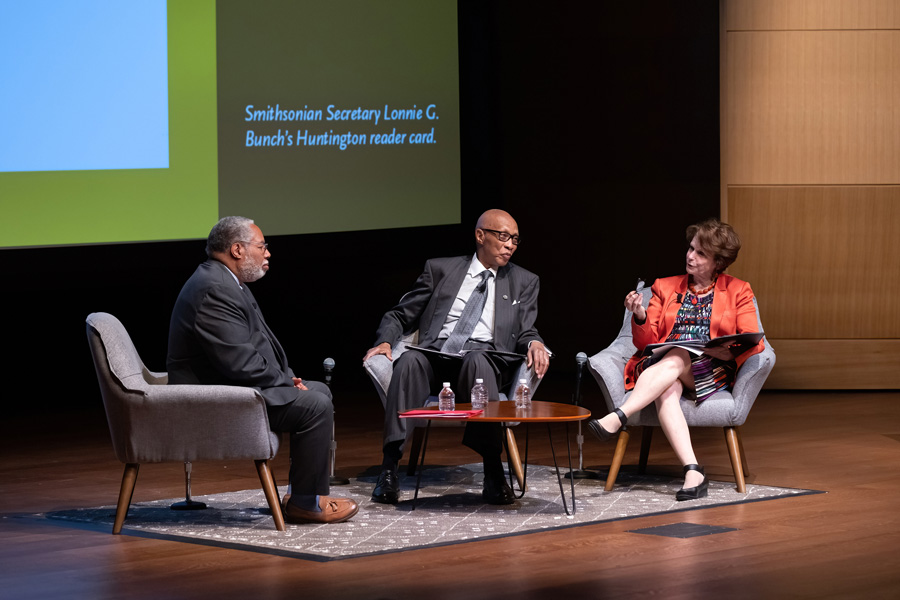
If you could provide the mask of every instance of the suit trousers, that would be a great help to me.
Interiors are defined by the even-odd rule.
[[[522,359],[512,359],[476,351],[468,352],[461,358],[447,358],[435,354],[409,349],[394,362],[392,376],[386,399],[383,443],[386,447],[391,442],[405,441],[407,428],[405,420],[398,417],[398,413],[423,407],[430,395],[440,390],[443,381],[456,382],[452,385],[458,402],[468,402],[470,391],[477,378],[483,379],[490,400],[498,400],[500,386],[506,384],[514,375]],[[463,444],[484,456],[499,455],[502,449],[502,441],[499,423],[467,423]]]
[[[331,390],[322,382],[303,380],[308,390],[296,389],[297,397],[292,403],[266,407],[272,432],[290,432],[290,454],[291,462],[289,476],[293,495],[328,495],[330,490],[330,450],[333,431],[334,413]]]

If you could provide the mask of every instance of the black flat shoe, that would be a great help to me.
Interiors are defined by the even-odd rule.
[[[378,477],[375,488],[372,495],[373,502],[388,504],[397,504],[399,501],[399,479],[396,472],[389,470],[384,470]]]
[[[485,475],[482,497],[484,502],[493,505],[506,505],[513,504],[516,500],[515,495],[511,488],[503,476],[495,477]]]
[[[603,428],[599,419],[590,419],[587,424],[588,429],[601,441],[607,441],[613,437],[618,432],[610,432]],[[617,407],[613,412],[617,415],[621,423],[622,427],[625,427],[627,423],[627,416]]]
[[[690,488],[683,488],[676,493],[676,501],[694,500],[708,496],[709,479],[705,475],[703,467],[696,464],[690,464],[683,467],[685,475],[690,471],[697,471],[704,475],[702,482],[697,486]]]

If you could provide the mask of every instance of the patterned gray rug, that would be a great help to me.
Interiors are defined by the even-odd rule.
[[[481,503],[481,464],[446,467],[426,466],[416,509],[411,511],[415,477],[403,477],[401,503],[395,506],[377,504],[369,500],[376,475],[353,478],[348,486],[333,487],[332,494],[354,497],[360,504],[360,512],[349,522],[329,525],[287,525],[287,532],[276,532],[262,490],[256,489],[194,497],[209,507],[200,511],[173,511],[168,507],[179,498],[132,504],[122,534],[240,549],[322,561],[410,550],[666,513],[820,493],[810,490],[748,485],[746,494],[737,493],[732,482],[711,481],[708,498],[676,503],[674,496],[682,481],[621,472],[614,492],[604,492],[602,480],[576,480],[576,513],[570,517],[565,514],[554,469],[546,466],[529,466],[527,478],[528,492],[511,506],[492,506]],[[110,533],[116,506],[49,512],[30,516]],[[570,502],[570,483],[564,479],[566,498]]]

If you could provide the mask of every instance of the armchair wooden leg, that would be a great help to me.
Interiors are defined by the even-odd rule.
[[[629,430],[622,428],[619,433],[613,459],[610,466],[605,486],[605,491],[612,491],[621,466],[630,436]]]
[[[510,467],[518,482],[520,490],[525,491],[525,479],[523,467],[514,433],[509,427],[505,427],[506,433],[509,456],[508,456]]]
[[[407,468],[407,475],[411,476],[415,475],[417,468],[424,438],[424,427],[416,427],[413,429],[412,438],[409,444],[409,460]]]
[[[646,471],[653,434],[655,428],[650,426],[645,426],[641,428],[641,444],[638,473],[643,475]]]
[[[139,469],[139,463],[127,463],[125,467],[121,484],[116,513],[112,533],[116,535],[120,534],[123,525],[131,502],[136,481]]]
[[[725,427],[724,431],[729,454],[736,482],[736,488],[739,493],[746,493],[746,488],[744,474],[742,465],[740,437],[736,427]]]
[[[742,438],[739,427],[734,427],[738,442],[739,452],[740,450],[741,461],[743,472],[744,478],[748,477],[750,473],[748,464],[747,460],[747,456],[743,446]]]
[[[276,529],[279,531],[285,531],[286,529],[283,514],[272,474],[269,468],[267,460],[255,460],[256,467],[261,484],[272,514]]]

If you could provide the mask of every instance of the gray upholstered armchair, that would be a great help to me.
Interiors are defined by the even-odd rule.
[[[738,371],[732,393],[725,390],[719,391],[699,405],[689,401],[682,401],[681,406],[690,427],[723,427],[738,492],[745,493],[745,476],[748,471],[746,457],[743,450],[739,427],[744,424],[758,394],[775,363],[775,353],[766,339],[764,351],[748,358]],[[617,337],[607,348],[590,358],[589,367],[600,387],[608,412],[623,404],[627,396],[624,386],[624,369],[628,360],[636,350],[632,340],[631,325],[632,312],[626,310],[622,327]],[[620,430],[614,455],[609,471],[605,489],[612,490],[622,462],[630,435],[629,430],[634,426],[643,426],[639,470],[643,472],[647,463],[653,428],[660,426],[654,403],[629,418],[628,426]],[[643,291],[643,303],[646,308],[652,291],[648,288]],[[759,316],[758,306],[754,298],[759,330],[764,332]]]
[[[375,386],[384,407],[386,403],[386,397],[393,373],[392,362],[382,355],[377,355],[364,362],[364,367]],[[409,452],[408,475],[414,475],[422,443],[424,421],[412,419],[408,427],[407,439],[405,445]],[[509,390],[501,391],[500,401],[510,400],[519,379],[526,379],[533,395],[541,381],[534,370],[527,368],[523,362],[515,376]],[[524,475],[514,434],[511,429],[507,428],[507,441],[510,454],[509,459],[511,467],[521,487],[524,480]],[[418,337],[418,330],[404,337],[392,349],[393,360],[397,360],[409,345],[416,345]],[[461,426],[465,424],[457,421],[446,421],[438,420],[432,422],[432,426]],[[467,402],[469,390],[456,390],[457,396],[460,402]],[[425,406],[437,405],[437,397],[431,396]]]
[[[252,459],[256,462],[257,471],[277,529],[283,531],[285,526],[276,488],[268,463],[276,454],[279,446],[279,437],[270,430],[264,401],[257,391],[251,388],[215,385],[167,385],[167,373],[153,373],[146,368],[121,322],[108,313],[92,313],[87,318],[87,335],[101,391],[116,456],[125,466],[113,529],[114,534],[119,534],[125,520],[141,463],[176,462],[189,463],[196,460]]]

